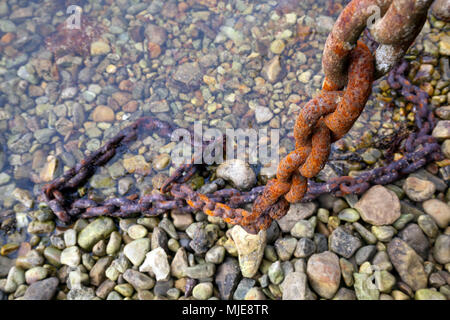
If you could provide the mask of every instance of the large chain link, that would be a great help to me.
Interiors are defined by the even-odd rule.
[[[342,11],[328,37],[324,48],[322,64],[326,78],[324,88],[328,90],[336,90],[344,87],[347,82],[348,62],[352,51],[365,28],[367,27],[375,41],[379,43],[375,53],[375,80],[388,72],[398,63],[421,30],[426,20],[428,9],[433,1],[429,0],[352,0]]]

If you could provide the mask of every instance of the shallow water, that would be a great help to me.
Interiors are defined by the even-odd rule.
[[[109,52],[101,55],[81,51],[56,28],[69,18],[66,1],[19,1],[0,14],[2,33],[0,72],[0,171],[4,175],[0,187],[0,219],[6,216],[17,217],[24,228],[37,208],[37,202],[29,209],[14,198],[11,192],[16,188],[29,191],[30,198],[35,199],[42,185],[61,174],[110,138],[121,128],[143,115],[154,115],[179,127],[190,128],[195,121],[201,121],[207,128],[264,128],[280,130],[280,158],[293,149],[292,130],[298,109],[320,90],[323,79],[321,68],[321,52],[333,22],[348,1],[278,1],[232,1],[218,2],[211,0],[181,2],[175,1],[75,1],[83,7],[80,35],[89,27],[96,29],[101,39],[108,44]],[[96,174],[103,179],[88,190],[103,197],[117,193],[117,180],[128,176],[133,179],[128,193],[150,191],[156,174],[170,175],[172,164],[161,170],[150,169],[145,175],[128,173],[122,167],[124,158],[141,154],[150,165],[162,154],[171,150],[170,141],[146,131],[123,155],[117,156]],[[346,138],[347,145],[369,147],[372,140],[367,140],[367,131],[379,137],[391,135],[406,122],[406,116],[399,117],[400,123],[391,120],[396,108],[391,103],[379,99],[380,89],[375,85],[373,94],[361,118]],[[279,56],[280,70],[272,83],[262,70],[275,56]],[[25,231],[7,240],[3,229],[0,244],[28,240]],[[108,114],[96,119],[93,111],[99,106],[108,106]],[[255,110],[269,113],[259,124]],[[55,171],[48,167],[52,161],[58,162]],[[83,42],[76,42],[90,48],[87,37]],[[423,32],[425,39],[430,30],[429,25]],[[112,164],[117,170],[110,179]],[[157,26],[149,32],[149,24]],[[419,48],[423,37],[418,37]],[[13,39],[6,38],[8,31]]]

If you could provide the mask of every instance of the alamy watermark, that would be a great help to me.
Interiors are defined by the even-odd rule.
[[[66,28],[69,29],[81,29],[81,22],[82,8],[79,6],[75,5],[71,5],[67,7],[66,13],[71,15],[66,19]]]

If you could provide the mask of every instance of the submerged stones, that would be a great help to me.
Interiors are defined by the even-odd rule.
[[[173,78],[179,86],[180,90],[187,91],[192,90],[198,88],[202,80],[203,73],[198,64],[196,63],[185,63],[178,66],[174,74],[173,73]]]
[[[226,161],[218,166],[216,173],[217,177],[232,182],[235,187],[241,190],[247,189],[253,186],[256,182],[256,176],[251,168],[247,163],[240,159],[232,159]]]

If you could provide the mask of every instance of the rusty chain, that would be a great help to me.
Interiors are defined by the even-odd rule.
[[[157,215],[173,208],[187,213],[199,210],[208,215],[221,217],[228,223],[242,225],[249,233],[255,233],[270,226],[273,219],[278,219],[285,215],[291,203],[311,200],[320,193],[329,192],[339,195],[364,192],[373,183],[385,184],[397,179],[399,175],[415,171],[428,161],[440,159],[439,146],[429,134],[434,125],[434,117],[427,107],[427,99],[418,88],[410,84],[402,75],[406,68],[403,64],[388,80],[393,89],[401,89],[405,99],[417,104],[416,124],[419,129],[418,133],[409,137],[405,144],[406,156],[388,165],[362,174],[358,178],[340,177],[321,184],[309,181],[321,171],[329,156],[331,143],[339,139],[348,132],[362,111],[370,95],[372,82],[392,67],[405,52],[423,26],[430,1],[396,0],[389,1],[363,0],[353,0],[344,8],[326,42],[323,59],[323,66],[326,78],[321,92],[301,109],[294,126],[295,149],[279,162],[276,178],[269,181],[265,187],[259,187],[246,193],[233,189],[225,189],[209,194],[202,194],[193,190],[186,183],[199,168],[193,163],[180,166],[161,188],[162,194],[153,194],[137,199],[137,195],[126,197],[109,199],[101,203],[86,199],[73,200],[65,196],[87,181],[94,173],[96,168],[104,164],[113,157],[120,146],[136,138],[138,127],[142,125],[148,129],[157,129],[162,136],[168,136],[173,128],[168,124],[152,117],[142,118],[123,130],[101,148],[62,176],[43,188],[42,198],[62,222],[69,222],[72,216],[92,217],[102,215],[126,217],[138,213],[146,215]],[[366,26],[368,8],[372,5],[378,5],[384,17],[371,28],[372,36],[378,44],[374,58],[368,47],[358,39]],[[383,51],[390,54],[389,66],[381,66],[386,60],[380,58]],[[252,212],[239,208],[242,204],[254,202]],[[391,23],[399,27],[393,35],[387,32]]]

